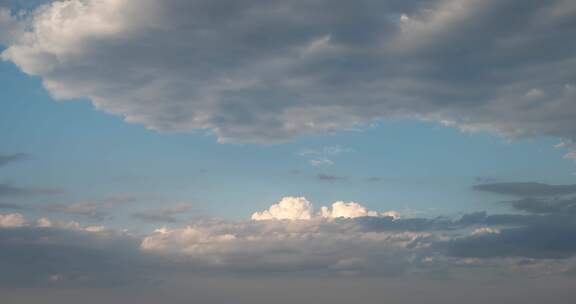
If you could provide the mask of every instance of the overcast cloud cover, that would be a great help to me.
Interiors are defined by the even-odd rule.
[[[2,58],[15,64],[27,74],[41,77],[45,87],[57,99],[89,99],[96,107],[152,129],[166,131],[211,130],[221,141],[244,142],[278,142],[301,135],[363,126],[383,118],[411,118],[437,122],[470,131],[487,130],[510,136],[555,136],[571,141],[575,138],[576,55],[576,4],[570,0],[536,1],[514,0],[362,1],[229,1],[74,0],[49,2],[24,16],[11,17],[7,8],[1,11],[3,51]]]

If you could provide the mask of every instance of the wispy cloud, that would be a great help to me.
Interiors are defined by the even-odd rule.
[[[163,222],[176,222],[177,220],[176,215],[185,213],[191,209],[193,205],[185,203],[182,203],[172,207],[152,209],[134,213],[132,217],[143,221],[152,223]]]
[[[4,166],[10,163],[11,163],[28,159],[29,157],[27,154],[23,153],[16,153],[14,154],[0,155],[0,167]]]
[[[121,205],[133,202],[137,199],[130,195],[120,195],[118,196],[114,196],[100,200],[92,201],[84,201],[71,204],[56,204],[43,207],[40,208],[46,211],[66,213],[72,215],[77,215],[100,221],[107,219],[111,217],[111,210]]]
[[[57,188],[30,188],[15,186],[11,184],[7,183],[0,183],[0,197],[24,196],[32,195],[53,194],[60,194],[64,193],[64,190]]]
[[[334,158],[341,154],[346,152],[350,152],[350,149],[339,146],[328,146],[318,149],[311,149],[309,148],[303,149],[297,154],[307,159],[309,164],[313,166],[330,166],[334,164]]]
[[[316,178],[321,181],[342,181],[347,180],[347,177],[337,175],[320,173],[316,175]]]

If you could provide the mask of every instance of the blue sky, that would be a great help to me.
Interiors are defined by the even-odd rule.
[[[482,303],[504,299],[520,303],[564,303],[575,294],[570,287],[576,275],[576,23],[576,5],[571,0],[433,0],[285,1],[181,0],[0,0],[0,293],[11,303],[113,302],[170,303],[270,303],[348,303],[352,301],[412,303],[461,303],[463,299]]]
[[[25,75],[10,63],[3,62],[1,76],[3,85],[2,138],[4,154],[22,152],[29,155],[29,161],[2,169],[3,181],[38,187],[62,188],[66,194],[48,198],[37,198],[38,204],[61,203],[95,199],[121,194],[131,194],[140,199],[132,208],[141,209],[189,202],[199,214],[231,218],[242,218],[284,196],[305,196],[316,202],[326,204],[337,200],[356,201],[376,209],[405,210],[427,216],[462,213],[479,209],[494,210],[503,209],[495,204],[486,204],[485,200],[499,200],[471,189],[483,179],[497,181],[533,181],[556,184],[567,184],[574,180],[572,160],[562,158],[563,151],[552,147],[561,140],[554,138],[543,138],[510,140],[487,132],[467,133],[435,124],[397,120],[327,135],[308,136],[283,144],[221,144],[205,131],[168,133],[148,130],[141,126],[123,122],[121,118],[101,113],[85,100],[55,102],[44,89],[39,79]],[[308,162],[317,155],[300,155],[307,150],[319,151],[327,147],[340,147],[337,155],[326,155],[334,164],[315,166]],[[318,180],[318,174],[334,175],[343,179],[330,181]]]

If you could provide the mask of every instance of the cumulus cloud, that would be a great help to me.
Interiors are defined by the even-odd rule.
[[[214,267],[239,271],[253,271],[321,272],[337,272],[351,269],[365,265],[350,261],[362,260],[371,265],[366,271],[382,275],[403,273],[409,266],[409,257],[416,255],[432,241],[432,234],[423,232],[365,232],[353,223],[306,221],[280,221],[220,222],[195,223],[181,228],[161,228],[143,238],[141,245],[142,251],[189,262],[201,267]]]
[[[0,227],[6,228],[7,227],[21,227],[26,225],[27,223],[22,214],[16,213],[12,213],[8,214],[0,214]]]
[[[375,217],[382,216],[391,217],[395,219],[399,217],[399,213],[395,211],[389,211],[381,213],[374,211],[367,210],[366,208],[359,204],[354,202],[348,202],[338,201],[333,203],[331,207],[322,206],[320,210],[320,215],[325,218],[346,218],[369,217]]]
[[[301,220],[324,219],[349,218],[368,217],[391,217],[394,219],[399,218],[400,214],[396,211],[378,212],[369,210],[357,203],[340,201],[334,202],[330,207],[322,206],[317,214],[314,214],[313,206],[305,197],[283,197],[278,203],[273,205],[267,210],[260,212],[255,212],[251,218],[256,221],[269,220]]]
[[[353,4],[347,1],[287,1],[173,0],[70,0],[52,2],[39,7],[24,20],[27,31],[9,35],[2,58],[15,64],[24,72],[41,78],[47,90],[57,99],[87,98],[99,109],[155,130],[166,131],[210,130],[222,141],[264,142],[285,141],[300,135],[352,129],[386,118],[407,118],[437,122],[472,132],[485,130],[508,136],[552,136],[574,140],[576,132],[575,84],[576,58],[575,27],[576,5],[570,1],[425,0],[360,1]],[[2,10],[0,22],[13,24],[12,17]]]
[[[574,238],[575,224],[574,215],[562,211],[528,214],[499,214],[489,215],[484,212],[467,214],[459,218],[394,218],[395,213],[371,211],[357,203],[338,201],[314,214],[311,203],[303,197],[285,197],[265,211],[255,213],[251,220],[196,219],[179,226],[159,228],[149,233],[137,235],[100,226],[83,225],[77,222],[55,221],[44,217],[29,222],[20,214],[1,214],[0,219],[0,242],[4,245],[0,255],[0,267],[19,273],[16,278],[0,274],[2,284],[74,284],[82,286],[118,284],[135,281],[144,282],[144,278],[177,271],[188,273],[226,273],[233,272],[256,275],[283,272],[325,275],[361,275],[376,276],[431,275],[439,271],[450,273],[464,267],[474,267],[521,274],[528,270],[538,274],[561,274],[574,265],[576,253]],[[34,256],[38,263],[30,266],[27,256]]]
[[[306,198],[302,197],[283,197],[278,203],[273,205],[267,210],[260,212],[256,212],[251,216],[252,220],[291,220],[310,220],[312,217],[312,205]]]

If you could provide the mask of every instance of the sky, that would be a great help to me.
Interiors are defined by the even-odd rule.
[[[395,303],[484,303],[488,301],[516,303],[564,303],[575,296],[576,261],[576,40],[576,2],[569,0],[419,0],[355,1],[297,0],[291,1],[173,0],[0,0],[0,285],[1,303],[191,303],[348,303],[352,301]]]

